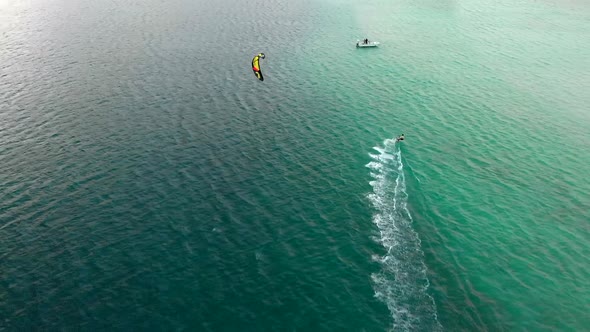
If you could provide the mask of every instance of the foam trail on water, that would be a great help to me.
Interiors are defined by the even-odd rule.
[[[439,331],[443,329],[437,318],[436,306],[434,300],[428,293],[429,281],[426,274],[426,267],[419,237],[412,227],[412,218],[407,207],[407,196],[401,151],[396,145],[395,139],[386,139],[381,147],[374,147],[375,153],[369,154],[373,160],[366,165],[370,169],[370,173],[373,179],[370,183],[374,190],[368,196],[375,210],[373,221],[377,226],[380,232],[379,241],[387,251],[385,255],[377,258],[382,267],[381,271],[372,275],[376,297],[386,303],[393,317],[393,331]]]

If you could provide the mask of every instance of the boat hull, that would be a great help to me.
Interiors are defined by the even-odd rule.
[[[378,46],[379,44],[379,42],[370,42],[366,44],[365,44],[359,41],[357,41],[356,46],[358,48],[373,48]]]

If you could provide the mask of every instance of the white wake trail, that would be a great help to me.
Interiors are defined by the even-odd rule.
[[[373,220],[380,232],[379,241],[387,251],[384,256],[375,258],[381,263],[382,268],[380,272],[372,275],[376,297],[386,303],[393,317],[393,331],[439,331],[443,329],[437,318],[436,306],[432,297],[428,293],[429,283],[419,237],[412,227],[413,221],[407,206],[408,197],[403,169],[402,154],[394,139],[388,139],[383,142],[383,147],[373,147],[377,153],[369,154],[373,160],[366,165],[370,169],[370,173],[373,179],[370,183],[374,190],[368,196],[375,210]]]

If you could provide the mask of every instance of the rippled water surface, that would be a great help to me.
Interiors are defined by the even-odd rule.
[[[370,0],[236,1],[0,0],[0,330],[26,330],[379,331],[504,331],[585,330],[590,324],[587,312],[590,305],[590,93],[590,7],[582,1],[392,1]],[[264,83],[252,76],[250,58],[263,51]],[[354,42],[365,37],[382,42],[378,49],[355,49]],[[397,143],[393,138],[404,131],[407,140]]]

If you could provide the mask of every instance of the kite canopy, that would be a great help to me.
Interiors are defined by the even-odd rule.
[[[264,59],[265,57],[264,53],[259,53],[258,55],[254,56],[254,58],[252,60],[252,68],[255,76],[261,81],[265,80],[264,79],[261,70],[259,61],[260,59]]]

